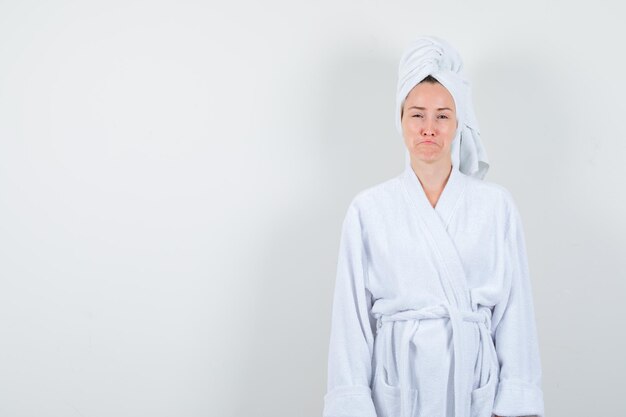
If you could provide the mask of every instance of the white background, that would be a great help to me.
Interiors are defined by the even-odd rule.
[[[332,296],[341,222],[350,199],[362,189],[395,176],[404,169],[404,147],[393,123],[397,62],[409,40],[425,33],[446,38],[463,55],[491,168],[486,179],[507,187],[515,195],[525,226],[544,374],[543,384],[547,417],[624,415],[623,376],[626,372],[623,310],[626,274],[625,118],[626,62],[623,44],[626,34],[620,2],[523,1],[420,2],[346,1],[293,2],[67,1],[0,1],[0,417],[253,416],[318,417],[322,414]]]

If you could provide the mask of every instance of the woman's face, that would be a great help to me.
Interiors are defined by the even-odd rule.
[[[457,125],[456,110],[454,100],[449,91],[441,83],[433,83],[423,82],[418,84],[411,90],[406,98],[401,122],[405,144],[411,156],[411,160],[419,160],[426,163],[436,162],[451,157],[451,144],[456,132]]]

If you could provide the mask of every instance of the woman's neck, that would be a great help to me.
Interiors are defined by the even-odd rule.
[[[422,186],[428,199],[434,208],[450,176],[452,167],[451,160],[446,160],[435,163],[424,163],[420,161],[411,161],[411,166]]]

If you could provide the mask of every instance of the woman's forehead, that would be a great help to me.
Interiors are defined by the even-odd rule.
[[[404,103],[412,103],[410,104],[418,103],[422,104],[422,107],[426,106],[430,107],[440,105],[443,107],[455,107],[455,102],[453,96],[441,83],[428,83],[424,82],[416,85],[409,93]]]

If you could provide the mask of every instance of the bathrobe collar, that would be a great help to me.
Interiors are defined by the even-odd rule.
[[[462,335],[464,325],[468,322],[478,322],[482,353],[482,369],[489,369],[489,382],[485,384],[482,392],[495,396],[499,365],[494,345],[490,339],[491,310],[485,306],[475,309],[468,286],[466,273],[454,241],[447,229],[448,224],[458,207],[469,180],[468,176],[464,174],[453,165],[451,173],[435,207],[431,205],[421,184],[411,165],[407,164],[401,178],[407,201],[413,208],[412,212],[422,234],[433,246],[434,262],[440,263],[442,272],[439,276],[446,300],[438,306],[431,306],[416,310],[406,310],[386,318],[380,316],[379,321],[390,320],[404,320],[411,317],[417,319],[416,324],[405,328],[402,338],[400,357],[401,417],[408,417],[411,409],[411,399],[406,390],[409,385],[408,349],[422,318],[449,317],[452,331],[452,344],[454,351],[454,415],[458,417],[469,417],[469,410],[465,407],[470,401],[467,383],[472,377],[470,358],[466,356],[462,344],[467,343]]]

